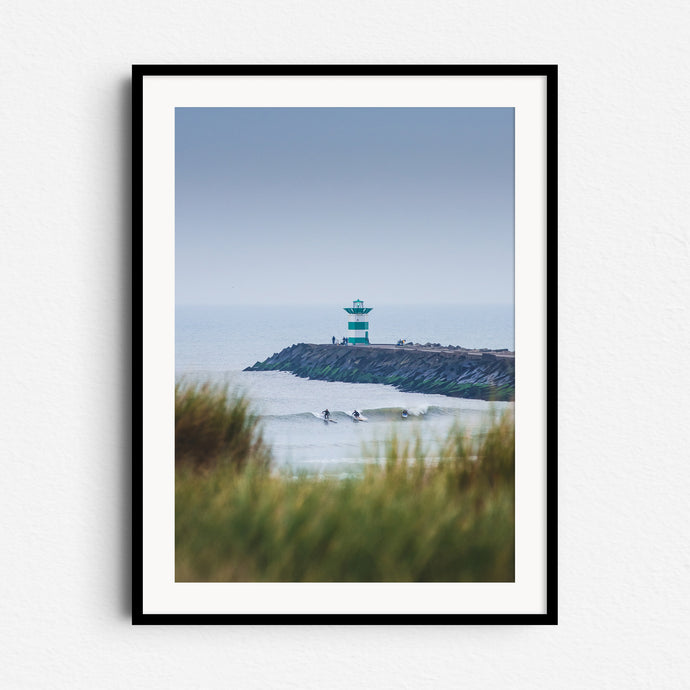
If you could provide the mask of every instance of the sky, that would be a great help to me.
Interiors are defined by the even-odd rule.
[[[512,108],[177,108],[175,133],[176,301],[177,305],[346,304],[361,298],[368,304],[512,304],[514,268],[514,112]]]

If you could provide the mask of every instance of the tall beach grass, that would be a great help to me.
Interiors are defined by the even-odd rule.
[[[251,463],[253,467],[268,468],[271,461],[270,450],[263,439],[258,416],[253,410],[249,399],[239,391],[232,391],[226,386],[215,386],[209,383],[194,383],[182,381],[175,385],[175,458],[176,470],[182,468],[207,471],[224,467],[241,470]]]
[[[176,462],[176,581],[419,581],[514,581],[514,424],[511,414],[494,418],[480,435],[470,435],[455,427],[448,435],[437,458],[430,459],[420,438],[404,440],[392,435],[382,443],[385,463],[368,466],[361,476],[338,480],[303,474],[296,477],[270,470],[270,454],[261,437],[257,419],[245,397],[235,397],[208,386],[182,387],[175,394],[185,402],[176,407],[176,451],[178,426],[184,433],[179,448],[187,460]],[[216,460],[205,458],[208,451]],[[197,433],[203,441],[193,441]]]

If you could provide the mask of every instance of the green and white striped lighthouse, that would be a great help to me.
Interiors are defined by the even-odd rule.
[[[367,315],[373,308],[365,308],[362,300],[355,300],[352,307],[347,307],[343,309],[350,315],[348,322],[348,344],[356,344],[360,343],[365,344],[369,344],[369,324]]]

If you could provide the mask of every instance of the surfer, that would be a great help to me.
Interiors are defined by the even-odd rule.
[[[408,415],[408,411],[405,409],[403,409],[402,412],[402,418],[406,418]]]
[[[323,416],[326,421],[330,419],[330,413],[328,409],[325,409],[322,413]]]
[[[353,416],[355,419],[359,419],[360,415],[360,413],[356,410],[353,411]]]

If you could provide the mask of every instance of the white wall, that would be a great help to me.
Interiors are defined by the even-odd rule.
[[[4,3],[0,48],[3,106],[0,110],[0,176],[2,315],[0,320],[3,484],[0,515],[2,629],[0,683],[3,687],[100,688],[203,688],[681,687],[690,671],[687,650],[689,547],[689,384],[684,345],[690,335],[688,80],[690,59],[682,2],[491,0],[472,3],[453,1],[313,0],[255,3],[243,0],[19,2]],[[131,63],[229,63],[558,63],[560,67],[560,625],[556,627],[295,627],[132,627],[129,622],[129,447],[130,308],[129,69]]]

